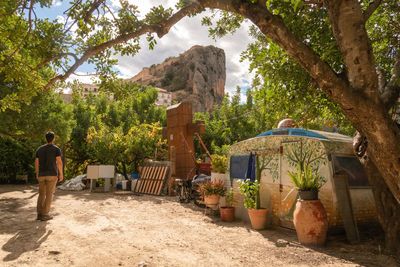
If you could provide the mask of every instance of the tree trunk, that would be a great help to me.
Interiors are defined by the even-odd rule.
[[[376,206],[377,210],[378,219],[385,233],[385,246],[386,252],[400,256],[400,205],[393,196],[373,162],[366,157],[361,159],[361,160],[367,172],[370,185],[372,186]]]
[[[123,174],[126,180],[129,180],[127,173],[127,171],[126,164],[124,163],[122,163],[123,170]]]

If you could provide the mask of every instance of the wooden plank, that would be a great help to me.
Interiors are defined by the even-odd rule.
[[[155,171],[152,177],[151,178],[151,183],[149,187],[148,192],[150,194],[154,194],[154,187],[156,186],[157,182],[157,178],[160,172],[161,169],[162,171],[162,167],[161,166],[157,166]]]
[[[140,193],[144,184],[145,177],[147,176],[148,171],[148,167],[144,166],[142,169],[142,171],[139,179],[138,182],[136,189],[135,193],[136,192],[139,192]]]
[[[151,166],[152,170],[151,174],[147,177],[147,182],[146,186],[144,190],[144,193],[149,194],[151,186],[152,186],[154,174],[157,172],[157,168],[159,168],[155,166]]]
[[[140,192],[143,193],[144,191],[144,189],[147,183],[147,178],[151,170],[151,167],[148,166],[144,168],[146,168],[146,175],[141,178],[143,178],[142,182],[142,186],[140,188]]]
[[[147,173],[145,177],[143,186],[141,190],[142,193],[146,193],[146,189],[148,185],[149,181],[149,177],[151,177],[153,171],[153,167],[152,166],[148,166],[147,169],[148,169]]]
[[[170,166],[161,165],[155,165],[149,166],[143,166],[142,171],[140,178],[137,183],[135,190],[135,192],[156,195],[160,195],[164,184],[169,173]]]
[[[148,194],[149,187],[151,183],[151,179],[153,176],[156,170],[156,167],[152,166],[151,168],[150,166],[150,171],[147,177],[146,178],[145,187],[144,185],[143,193],[147,193]]]
[[[169,167],[167,166],[165,167],[164,167],[161,177],[161,178],[160,182],[155,193],[158,195],[160,195],[164,184],[166,180],[166,177],[168,177],[169,169]]]
[[[335,186],[335,190],[338,203],[338,209],[341,215],[346,234],[347,240],[351,243],[355,243],[360,242],[358,229],[356,221],[354,215],[352,207],[351,197],[349,192],[348,179],[347,175],[334,175],[333,179]]]
[[[140,178],[139,178],[135,187],[134,193],[135,192],[140,192],[140,188],[142,185],[142,178],[144,174],[145,170],[144,166],[141,170],[140,174]]]
[[[157,184],[154,188],[153,190],[154,194],[159,195],[159,189],[162,185],[163,184],[166,170],[169,167],[163,166],[161,169],[159,174],[157,178]]]

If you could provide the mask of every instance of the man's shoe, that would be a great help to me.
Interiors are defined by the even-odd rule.
[[[42,219],[42,215],[38,214],[37,217],[36,221],[37,220],[41,220]]]
[[[53,219],[53,217],[49,215],[41,215],[40,220],[43,221],[47,221]]]

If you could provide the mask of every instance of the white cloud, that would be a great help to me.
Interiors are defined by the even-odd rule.
[[[53,6],[57,7],[62,5],[62,1],[60,0],[53,0],[52,3]]]
[[[91,73],[83,72],[76,72],[76,74],[73,74],[68,77],[66,81],[69,82],[75,81],[76,80],[82,83],[94,83],[98,81],[99,81],[96,75],[91,75]]]

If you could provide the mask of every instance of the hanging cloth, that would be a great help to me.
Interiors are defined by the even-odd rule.
[[[256,155],[251,152],[249,156],[249,158],[247,168],[246,175],[246,179],[250,179],[250,181],[254,182],[256,177],[256,171],[255,167],[256,161]]]

